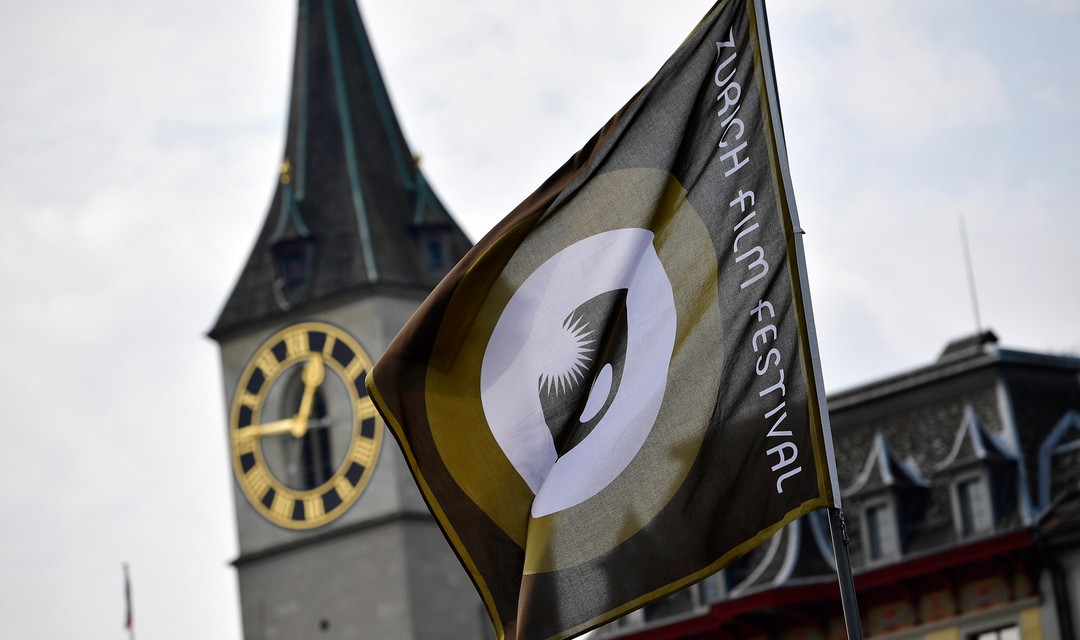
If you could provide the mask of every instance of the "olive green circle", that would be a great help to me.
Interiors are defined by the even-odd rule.
[[[694,462],[712,414],[722,366],[712,347],[721,336],[716,253],[704,222],[686,199],[686,191],[670,173],[654,169],[632,169],[609,172],[591,179],[561,208],[526,221],[532,227],[519,246],[497,241],[487,253],[509,257],[497,279],[485,271],[483,259],[466,274],[450,300],[445,323],[436,339],[426,381],[428,417],[435,444],[447,468],[463,490],[507,535],[526,550],[526,574],[579,565],[610,550],[644,527],[664,507],[681,485]],[[625,470],[603,490],[578,505],[535,519],[529,515],[534,495],[506,457],[489,429],[480,399],[480,372],[484,351],[498,319],[513,293],[539,266],[563,248],[598,233],[625,228],[646,228],[654,233],[654,246],[672,285],[677,317],[676,340],[659,417],[641,449]],[[656,477],[657,465],[662,465],[662,477]]]

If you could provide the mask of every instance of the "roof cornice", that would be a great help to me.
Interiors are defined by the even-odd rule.
[[[946,380],[989,369],[999,369],[1025,367],[1070,371],[1080,371],[1080,357],[1043,354],[1018,350],[984,346],[978,350],[944,355],[934,363],[849,389],[829,394],[828,403],[830,410],[843,410],[922,387],[940,383]]]

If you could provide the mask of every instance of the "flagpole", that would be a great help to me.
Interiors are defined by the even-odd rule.
[[[976,282],[971,255],[966,226],[963,215],[959,217],[960,225],[960,230],[970,293],[976,328],[976,335],[983,333],[983,326],[981,322],[980,312],[976,286]]]
[[[828,509],[833,550],[836,563],[836,568],[846,629],[850,640],[862,640],[861,620],[858,608],[856,594],[847,547],[848,541],[844,520],[843,510],[838,507]]]
[[[830,421],[828,412],[806,268],[802,235],[791,183],[774,72],[770,40],[764,0],[753,0],[757,28],[762,45],[760,53],[766,93],[784,198],[794,233],[794,253],[810,360],[807,364],[812,376],[817,399],[818,417],[824,440],[825,455],[832,487],[833,506],[828,509],[831,536],[843,612],[848,640],[863,640],[861,621],[847,546],[848,542],[836,469]]]
[[[129,640],[135,640],[135,635],[133,617],[133,613],[131,593],[131,584],[128,564],[125,562],[123,565],[125,601],[125,606],[126,610],[125,617],[125,626],[128,632]]]

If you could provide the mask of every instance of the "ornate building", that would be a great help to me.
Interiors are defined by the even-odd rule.
[[[434,285],[471,245],[428,185],[403,138],[354,0],[300,0],[288,127],[280,179],[249,258],[209,335],[220,344],[240,553],[236,560],[245,639],[322,638],[420,639],[485,637],[490,627],[472,585],[425,506],[398,448],[387,440],[364,387],[367,370]]]
[[[989,332],[951,343],[933,364],[831,396],[828,400],[864,634],[869,637],[945,640],[1075,640],[1080,613],[1080,358],[1039,354],[1000,348],[994,335]],[[721,638],[793,640],[835,640],[845,637],[826,516],[821,511],[794,523],[743,559],[693,588],[642,609],[598,632],[597,637],[678,640]]]

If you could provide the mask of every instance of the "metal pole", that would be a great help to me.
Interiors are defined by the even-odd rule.
[[[828,509],[831,535],[844,617],[848,640],[862,640],[862,630],[847,546],[847,537],[845,528],[828,412],[806,268],[802,238],[787,159],[778,94],[773,67],[772,55],[764,0],[753,0],[757,27],[761,43],[761,65],[765,82],[765,89],[785,202],[794,232],[794,254],[799,288],[802,294],[802,305],[810,361],[806,364],[810,371],[817,399],[818,417],[823,435],[825,452],[831,483],[833,506]]]
[[[980,312],[977,294],[975,277],[966,228],[965,222],[963,216],[960,216],[960,229],[968,280],[969,288],[976,327],[976,335],[981,334],[983,330],[983,326],[981,322]]]
[[[124,586],[125,597],[126,619],[125,623],[129,636],[129,640],[135,640],[132,599],[131,592],[131,583],[128,564],[123,562]]]
[[[831,535],[845,624],[849,640],[862,640],[861,620],[858,608],[854,583],[847,548],[848,540],[844,520],[843,510],[839,508],[828,508]]]

